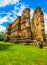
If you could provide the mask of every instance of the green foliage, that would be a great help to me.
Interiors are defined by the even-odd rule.
[[[3,41],[4,37],[4,32],[0,32],[0,41]]]
[[[47,34],[45,34],[46,39],[47,38]]]
[[[41,49],[33,46],[25,45],[18,44],[14,44],[7,42],[0,42],[0,65],[47,65],[47,50]]]

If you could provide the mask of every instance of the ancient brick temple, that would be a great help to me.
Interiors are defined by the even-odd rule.
[[[29,8],[25,8],[23,12],[22,11],[22,15],[17,17],[17,18],[13,23],[8,25],[6,28],[6,30],[5,34],[4,41],[10,41],[16,43],[16,42],[19,43],[24,43],[28,44],[32,42],[32,40],[34,40],[42,42],[44,41],[45,37],[44,23],[44,16],[43,12],[42,12],[40,7],[39,7],[35,9],[33,16],[33,17],[30,21],[30,9]]]

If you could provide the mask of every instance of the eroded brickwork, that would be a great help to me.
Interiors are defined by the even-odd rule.
[[[41,12],[41,8],[37,8],[34,12],[33,17],[31,21],[31,26],[32,26],[31,30],[33,34],[33,38],[37,40],[43,41],[45,37],[44,34],[45,36],[44,24],[44,15],[42,11]]]
[[[22,13],[21,20],[20,24],[21,22],[21,39],[24,40],[22,39],[26,40],[30,38],[31,37],[31,33],[30,20],[30,9],[29,8],[25,8],[23,12]]]
[[[11,42],[15,42],[19,39],[17,38],[21,36],[19,34],[21,29],[20,26],[21,28],[20,24],[21,18],[19,15],[17,19],[16,19],[12,25],[11,33],[10,37],[11,41],[10,39]]]
[[[10,39],[11,30],[12,24],[9,24],[6,28],[5,34],[4,37],[4,41],[9,41]]]
[[[10,27],[9,26],[8,24],[8,26],[10,30],[11,30],[10,32],[10,36],[7,32],[5,36],[8,35],[9,35],[9,36],[8,40],[10,38],[11,43],[12,42],[16,42],[15,43],[18,41],[19,42],[31,42],[32,40],[43,41],[45,39],[45,35],[44,24],[44,16],[43,12],[42,12],[40,7],[36,8],[34,12],[33,17],[30,22],[30,9],[29,8],[25,8],[23,12],[22,11],[22,15],[18,17]],[[6,27],[6,31],[10,31],[7,29]],[[5,38],[3,39],[7,39],[7,37]]]

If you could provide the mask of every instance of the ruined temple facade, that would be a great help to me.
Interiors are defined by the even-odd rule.
[[[44,15],[42,11],[41,12],[41,8],[37,8],[34,12],[33,17],[31,21],[31,30],[33,34],[33,38],[37,40],[43,41],[45,39],[45,35],[44,24]]]
[[[44,16],[43,12],[42,12],[40,7],[39,7],[35,9],[34,12],[32,19],[30,21],[30,9],[29,8],[25,8],[23,12],[22,11],[22,15],[17,17],[17,18],[13,23],[8,25],[6,29],[6,31],[9,31],[5,33],[5,36],[4,38],[6,41],[8,36],[8,41],[15,42],[15,43],[18,42],[24,42],[22,43],[27,42],[32,42],[32,40],[43,41],[44,41],[45,37],[44,23]],[[8,30],[9,29],[11,30]],[[11,33],[8,33],[9,32]]]
[[[12,24],[9,24],[6,28],[5,34],[4,37],[4,41],[9,41],[10,39],[11,30]]]
[[[21,30],[20,25],[21,17],[19,15],[18,17],[14,22],[12,25],[11,29],[10,40],[12,42],[16,42],[19,37],[20,31]]]
[[[20,21],[21,27],[21,38],[22,42],[26,41],[26,40],[31,38],[31,32],[30,19],[30,9],[29,8],[25,8],[23,12],[22,11],[21,19],[21,23]]]

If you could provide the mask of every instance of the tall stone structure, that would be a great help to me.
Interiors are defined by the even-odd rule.
[[[24,11],[23,11],[21,16],[18,16],[16,20],[10,25],[8,25],[8,27],[6,29],[7,32],[6,32],[4,40],[7,40],[15,43],[17,42],[18,44],[18,42],[23,43],[29,44],[29,43],[33,41],[31,40],[34,40],[42,42],[44,41],[45,37],[44,23],[44,15],[40,7],[39,7],[37,8],[36,8],[34,12],[33,17],[31,20],[31,23],[30,20],[30,9],[29,8],[25,8]],[[35,45],[34,42],[33,44]],[[11,40],[9,40],[9,39],[10,39]],[[38,45],[39,45],[39,44],[38,43]]]
[[[10,37],[11,41],[12,42],[16,43],[18,39],[19,36],[20,38],[19,32],[20,34],[20,25],[21,17],[19,15],[18,17],[14,22],[12,25],[11,33]]]
[[[23,12],[22,13],[21,20],[20,25],[21,23],[21,38],[26,41],[28,38],[29,40],[31,36],[31,32],[30,21],[30,9],[29,8],[25,8]]]
[[[6,31],[4,37],[4,41],[9,41],[10,40],[11,28],[12,24],[10,24],[6,27]]]
[[[42,12],[40,7],[39,7],[35,9],[32,20],[31,21],[31,30],[33,34],[33,39],[37,40],[42,41],[45,39],[45,35],[44,24],[44,16],[43,12]]]

